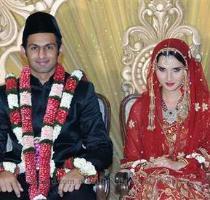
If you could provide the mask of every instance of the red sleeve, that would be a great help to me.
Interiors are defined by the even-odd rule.
[[[197,153],[199,154],[205,158],[206,162],[210,162],[209,158],[210,154],[210,129],[208,129],[210,128],[206,129],[206,134],[198,148],[196,152]],[[200,173],[204,171],[200,170],[201,168],[201,163],[200,163],[194,158],[187,158],[188,164],[185,168],[182,169],[182,171],[189,174],[190,173]]]
[[[120,161],[123,163],[136,160],[141,159],[142,143],[139,136],[140,132],[141,121],[140,116],[141,105],[139,101],[140,100],[137,100],[132,107],[129,115],[126,127],[126,133],[124,151],[124,159]]]
[[[209,156],[210,154],[210,127],[209,125],[208,130],[206,130],[206,134],[205,139],[204,139],[202,144],[201,147],[201,148],[205,149]]]

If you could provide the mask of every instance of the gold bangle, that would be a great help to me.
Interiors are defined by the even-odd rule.
[[[189,162],[186,160],[188,159],[186,159],[182,157],[183,158],[179,158],[178,161],[185,163],[184,164],[188,165]]]

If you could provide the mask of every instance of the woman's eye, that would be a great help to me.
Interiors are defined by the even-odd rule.
[[[181,71],[181,68],[180,67],[172,69],[175,71],[173,72],[177,72]]]
[[[166,71],[165,70],[165,68],[163,67],[158,66],[158,70],[162,72]]]

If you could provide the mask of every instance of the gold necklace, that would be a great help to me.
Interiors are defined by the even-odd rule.
[[[168,108],[164,100],[163,99],[162,97],[161,102],[161,103],[163,118],[167,123],[172,124],[177,121],[177,119],[179,115],[179,107],[181,106],[179,106],[183,99],[183,96],[181,96],[178,101],[175,108],[173,109],[168,109]]]

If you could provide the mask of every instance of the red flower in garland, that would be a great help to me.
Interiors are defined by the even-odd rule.
[[[26,120],[22,120],[22,123],[23,131],[27,133],[30,132],[32,132],[33,129],[32,124],[30,120],[32,117],[32,115],[31,108],[27,107],[22,107],[21,110],[21,115],[26,117],[23,118]]]
[[[60,109],[57,114],[56,119],[56,120],[59,124],[63,124],[65,121],[68,114],[66,110]]]
[[[62,83],[64,81],[65,75],[65,71],[62,66],[58,65],[58,67],[56,69],[56,73],[55,73],[53,78],[55,82]]]
[[[16,89],[16,84],[17,86],[16,79],[17,78],[11,77],[13,78],[9,78],[7,81],[6,88],[6,90],[11,90]]]
[[[68,81],[66,85],[66,90],[71,91],[73,91],[74,90],[76,85],[77,85],[77,80],[76,80],[72,78],[71,78],[66,81]]]
[[[46,124],[53,125],[55,117],[57,113],[57,109],[59,108],[60,101],[56,99],[52,98],[48,99],[48,105],[46,109],[46,113],[47,113],[49,114],[45,115],[43,120]]]
[[[11,122],[12,124],[17,125],[21,124],[21,118],[19,110],[12,110],[14,111],[10,112],[10,116]]]

